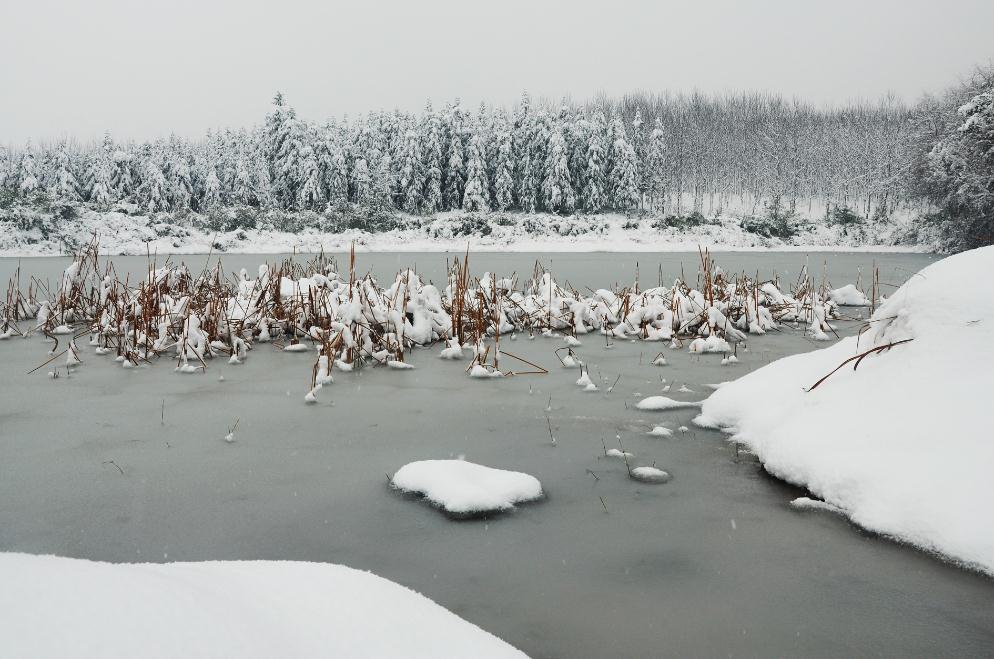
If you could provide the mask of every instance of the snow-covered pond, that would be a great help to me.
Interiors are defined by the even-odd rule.
[[[586,336],[579,350],[601,390],[589,393],[576,386],[578,372],[560,368],[553,352],[562,339],[508,340],[507,350],[550,369],[549,375],[476,380],[464,375],[465,363],[440,360],[437,348],[412,352],[413,371],[368,370],[336,376],[314,405],[305,405],[314,354],[286,354],[259,344],[243,366],[213,363],[206,375],[179,376],[168,366],[124,370],[91,354],[71,378],[26,373],[47,358],[41,337],[0,343],[0,549],[120,562],[273,559],[331,562],[368,570],[420,592],[534,657],[856,655],[881,647],[890,655],[981,656],[994,647],[994,584],[987,579],[855,528],[829,510],[789,505],[805,492],[770,478],[748,455],[736,454],[724,435],[692,426],[697,407],[643,412],[634,403],[653,394],[688,402],[704,399],[711,385],[734,378],[783,355],[819,347],[794,330],[754,337],[736,365],[722,366],[719,357],[666,349],[667,367],[651,366],[657,344],[617,342],[608,350],[599,336]],[[405,463],[461,457],[485,466],[528,473],[541,481],[545,498],[488,519],[455,520],[390,486],[389,480]],[[696,272],[697,254],[587,254],[543,258],[559,279],[594,288],[633,281],[637,259],[642,282]],[[810,270],[839,286],[855,281],[858,267],[867,283],[875,262],[884,282],[897,284],[937,257],[911,254],[831,253],[807,256]],[[801,253],[721,253],[716,260],[724,269],[794,278],[807,258]],[[386,279],[413,260],[428,278],[442,279],[446,254],[360,254],[359,267]],[[530,273],[537,254],[470,254],[472,272]],[[605,448],[630,452],[631,467],[655,465],[672,476],[664,483],[629,479],[625,461],[605,455]],[[22,272],[56,281],[67,259],[20,259]],[[277,256],[224,255],[226,270],[250,269]],[[145,258],[115,257],[118,275],[145,273]],[[6,281],[19,260],[0,258],[0,281]],[[172,257],[198,269],[205,256]],[[839,322],[840,333],[853,333],[859,322]],[[234,442],[224,441],[237,419]],[[658,425],[674,432],[646,434]]]

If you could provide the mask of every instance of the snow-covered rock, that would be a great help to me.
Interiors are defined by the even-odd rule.
[[[722,387],[704,402],[700,423],[732,430],[734,439],[747,445],[774,475],[803,486],[832,506],[837,506],[857,524],[994,573],[994,524],[990,523],[989,501],[994,501],[994,442],[990,437],[990,393],[994,388],[994,297],[985,288],[994,272],[994,247],[986,247],[939,260],[911,278],[874,313],[870,330],[821,350],[783,358]],[[854,370],[852,361],[807,392],[815,383],[849,359],[868,350],[908,339],[912,341],[867,355]]]
[[[0,613],[3,655],[13,657],[90,657],[115,658],[238,657],[243,659],[281,657],[417,657],[427,659],[446,656],[484,658],[525,657],[523,653],[416,592],[368,572],[333,564],[283,561],[224,561],[160,564],[114,564],[49,556],[0,553]]]
[[[450,513],[459,514],[468,514],[507,510],[513,508],[515,503],[537,500],[543,496],[542,484],[534,477],[524,473],[493,468],[462,460],[426,460],[409,463],[398,470],[392,480],[393,486],[404,491],[423,494],[426,499]]]

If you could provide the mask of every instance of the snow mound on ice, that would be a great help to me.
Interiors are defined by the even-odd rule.
[[[732,430],[735,440],[745,443],[774,475],[803,486],[861,526],[944,555],[994,574],[994,524],[990,523],[989,501],[994,500],[994,443],[991,439],[989,393],[994,387],[994,296],[983,292],[994,272],[994,247],[986,247],[939,260],[912,277],[874,313],[870,330],[821,350],[783,358],[722,387],[703,403],[701,422]],[[914,340],[865,357],[854,371],[852,361],[809,392],[805,390],[846,360],[869,349],[905,339]]]
[[[425,460],[409,463],[398,470],[392,480],[393,486],[404,491],[422,494],[431,502],[454,514],[465,514],[507,510],[513,508],[515,503],[537,500],[543,496],[542,484],[533,476],[523,473],[492,468],[461,460]]]
[[[854,284],[849,284],[842,287],[828,291],[830,300],[840,306],[870,306],[871,302],[862,291],[861,292]]]
[[[286,345],[283,349],[284,352],[305,352],[310,350],[307,345],[303,343],[293,343]]]
[[[663,411],[673,409],[693,407],[699,406],[701,402],[685,402],[679,401],[663,396],[649,396],[638,402],[636,406],[639,410],[654,411]]]
[[[0,553],[0,618],[3,622],[4,654],[14,657],[143,657],[151,659],[171,657],[438,657],[442,656],[525,657],[523,653],[416,592],[368,572],[333,564],[280,561],[229,561],[159,564],[114,564],[49,556]]]
[[[632,469],[630,473],[633,478],[640,481],[650,483],[655,483],[666,482],[671,478],[668,472],[652,466],[640,466]]]

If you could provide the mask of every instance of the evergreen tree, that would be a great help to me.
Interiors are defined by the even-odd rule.
[[[232,198],[234,202],[240,205],[247,205],[252,204],[255,197],[252,176],[249,168],[243,158],[239,158],[236,162],[234,168],[235,172],[232,187]]]
[[[523,91],[519,103],[514,112],[511,137],[512,141],[512,160],[514,167],[512,172],[513,182],[513,187],[518,205],[523,209],[527,209],[528,203],[521,197],[525,190],[524,181],[524,175],[526,160],[530,160],[529,153],[531,110],[531,100],[527,91]],[[534,207],[534,203],[530,206]]]
[[[372,183],[372,201],[378,206],[386,208],[394,207],[393,196],[394,185],[393,176],[392,159],[388,153],[384,153],[380,158],[375,177]]]
[[[304,144],[300,150],[299,158],[300,160],[299,171],[297,175],[299,182],[295,207],[305,209],[314,209],[320,204],[321,192],[320,174],[316,156],[311,146]]]
[[[340,148],[336,147],[332,160],[331,170],[329,174],[328,185],[328,193],[329,201],[339,202],[347,200],[348,192],[348,184],[349,174],[346,159]],[[368,170],[366,174],[368,177]]]
[[[591,135],[587,147],[587,159],[584,174],[584,185],[581,196],[583,209],[588,212],[593,213],[599,212],[605,204],[605,178],[603,168],[603,157],[601,140],[599,135]]]
[[[161,168],[153,154],[144,159],[144,169],[142,181],[136,192],[141,207],[150,214],[169,210],[169,204],[167,190],[167,182]]]
[[[68,201],[76,201],[80,199],[78,182],[72,171],[71,159],[66,147],[65,143],[61,143],[55,152],[53,174],[50,182],[49,193],[55,198]]]
[[[533,212],[537,210],[547,210],[542,194],[542,188],[544,177],[544,169],[547,158],[549,137],[548,126],[548,115],[543,111],[539,111],[533,118],[530,131],[525,165],[522,171],[521,191],[519,196],[522,200],[524,209]]]
[[[37,190],[40,186],[36,163],[31,143],[28,141],[21,156],[17,174],[17,188],[21,195],[27,196]]]
[[[490,206],[489,199],[489,184],[485,165],[483,159],[484,141],[481,135],[477,133],[471,138],[468,157],[467,176],[464,195],[461,206],[468,211],[488,211]]]
[[[134,195],[136,187],[136,177],[133,173],[133,160],[131,154],[121,149],[117,149],[114,153],[112,159],[111,187],[116,197],[122,199],[126,199]]]
[[[443,205],[447,209],[459,209],[464,193],[465,183],[464,170],[465,164],[463,154],[461,112],[458,103],[452,112],[448,150],[448,159],[445,172]]]
[[[405,135],[401,156],[402,164],[398,180],[398,200],[401,208],[408,213],[417,213],[422,206],[422,194],[425,184],[420,143],[417,134],[413,129],[409,129]]]
[[[423,128],[424,144],[422,148],[422,152],[425,168],[425,175],[423,197],[423,211],[427,214],[433,214],[441,210],[443,204],[442,191],[442,154],[440,130],[438,118],[432,109],[429,101],[426,108]]]
[[[568,162],[567,146],[561,130],[557,127],[553,132],[548,145],[548,153],[545,163],[545,176],[542,188],[543,199],[546,210],[558,213],[571,213],[575,207],[575,196],[572,186]]]
[[[201,211],[208,212],[215,210],[220,204],[220,199],[221,183],[216,173],[216,168],[210,165],[205,179],[203,196],[201,204]]]
[[[666,150],[665,135],[659,118],[657,117],[652,131],[650,135],[644,169],[646,182],[646,192],[653,209],[664,210],[664,203],[666,191]]]
[[[369,169],[366,160],[360,157],[355,162],[352,173],[353,201],[358,204],[366,204],[370,199],[372,194],[371,179]]]
[[[611,151],[614,156],[614,166],[610,173],[611,191],[611,203],[614,208],[622,210],[629,210],[637,207],[639,200],[639,195],[635,152],[623,137],[617,137]]]
[[[505,123],[500,129],[497,136],[496,155],[496,162],[494,170],[494,204],[499,211],[505,211],[514,204],[513,193],[514,183],[513,179],[512,144],[511,134]]]
[[[12,167],[9,152],[4,146],[0,145],[0,192],[2,192],[8,188],[13,176]]]

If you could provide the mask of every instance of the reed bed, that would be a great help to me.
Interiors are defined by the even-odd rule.
[[[246,270],[226,272],[219,261],[196,273],[180,263],[148,257],[148,270],[139,282],[119,277],[112,262],[101,258],[96,238],[74,255],[72,262],[54,287],[16,270],[0,303],[0,338],[47,336],[55,345],[46,364],[65,356],[67,368],[84,360],[76,341],[86,338],[96,355],[111,355],[127,369],[166,361],[180,373],[204,373],[218,357],[238,365],[263,343],[287,352],[308,352],[316,356],[310,368],[310,400],[324,386],[333,382],[333,372],[375,367],[408,370],[411,349],[442,345],[441,356],[452,360],[470,356],[466,372],[473,378],[547,374],[548,368],[507,351],[507,337],[561,337],[565,345],[553,353],[563,367],[583,367],[578,350],[585,334],[600,333],[609,347],[612,340],[669,341],[670,347],[731,355],[752,335],[760,335],[785,325],[804,326],[812,339],[828,338],[830,319],[841,317],[826,281],[817,286],[805,267],[788,292],[778,279],[761,280],[758,275],[725,273],[706,250],[702,250],[695,281],[682,275],[669,284],[643,288],[637,276],[630,286],[579,290],[537,262],[523,281],[516,273],[472,275],[469,250],[447,265],[447,275],[441,287],[425,280],[412,268],[402,269],[386,286],[358,268],[354,246],[343,272],[334,258],[321,253],[303,263],[289,259],[260,265],[253,278]],[[666,364],[661,351],[652,364]],[[874,295],[879,284],[874,274]]]

